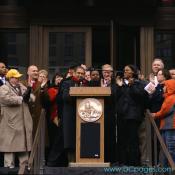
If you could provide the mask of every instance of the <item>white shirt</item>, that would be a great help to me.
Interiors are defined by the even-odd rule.
[[[0,77],[0,79],[3,83],[4,85],[6,82],[6,81],[5,77]]]

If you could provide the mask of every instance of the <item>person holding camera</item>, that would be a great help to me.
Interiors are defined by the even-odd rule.
[[[19,79],[22,75],[16,69],[11,69],[7,72],[6,77],[7,79],[6,84],[1,86],[0,89],[0,99],[2,119],[0,123],[0,133],[5,133],[0,135],[0,152],[4,152],[4,167],[10,168],[14,168],[15,166],[15,155],[17,155],[19,159],[20,166],[27,163],[28,161],[28,152],[31,151],[32,143],[32,132],[33,124],[30,112],[27,103],[28,102],[30,97],[31,87],[27,87],[27,88],[19,82]]]

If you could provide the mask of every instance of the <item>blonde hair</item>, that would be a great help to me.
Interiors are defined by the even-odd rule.
[[[44,74],[47,78],[48,76],[48,71],[44,69],[41,70],[37,73],[40,74]]]
[[[164,68],[164,64],[163,60],[159,58],[155,58],[152,62],[152,66],[154,63],[154,62],[159,61],[161,63],[162,69]]]

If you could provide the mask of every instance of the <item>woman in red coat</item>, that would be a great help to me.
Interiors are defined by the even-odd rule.
[[[172,80],[166,80],[164,83],[164,100],[160,110],[158,112],[154,113],[152,113],[152,115],[154,118],[155,119],[160,119],[160,128],[161,134],[167,147],[167,148],[173,159],[174,162],[175,160],[175,80],[171,79]],[[168,165],[167,159],[165,158],[164,157],[163,167],[167,167]]]
[[[50,144],[52,145],[54,140],[54,135],[56,134],[54,130],[56,129],[54,128],[59,126],[59,121],[60,119],[58,115],[58,109],[56,99],[59,89],[59,85],[63,77],[61,74],[57,73],[53,77],[51,86],[47,89],[46,94],[46,99],[47,97],[45,108],[46,106],[47,112],[47,117],[49,133]]]
[[[44,107],[46,110],[46,114],[48,130],[49,142],[49,152],[47,161],[47,165],[50,166],[59,166],[58,160],[59,154],[60,156],[60,151],[59,147],[61,147],[60,139],[61,140],[62,140],[60,136],[61,136],[61,132],[60,119],[59,112],[58,114],[59,107],[57,103],[57,97],[59,90],[60,83],[63,78],[62,74],[58,73],[56,73],[53,78],[51,86],[46,89],[48,90],[45,90],[44,95],[43,102],[44,100]]]

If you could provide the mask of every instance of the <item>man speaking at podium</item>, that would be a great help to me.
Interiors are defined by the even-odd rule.
[[[70,87],[76,87],[85,86],[87,85],[87,81],[84,79],[85,75],[85,71],[83,67],[79,66],[75,68],[75,74],[73,75],[71,79],[67,80],[64,81],[61,88],[63,100],[63,132],[64,144],[64,148],[67,152],[68,158],[68,162],[75,162],[75,154],[76,136],[76,101],[75,97],[71,97],[69,94]]]

